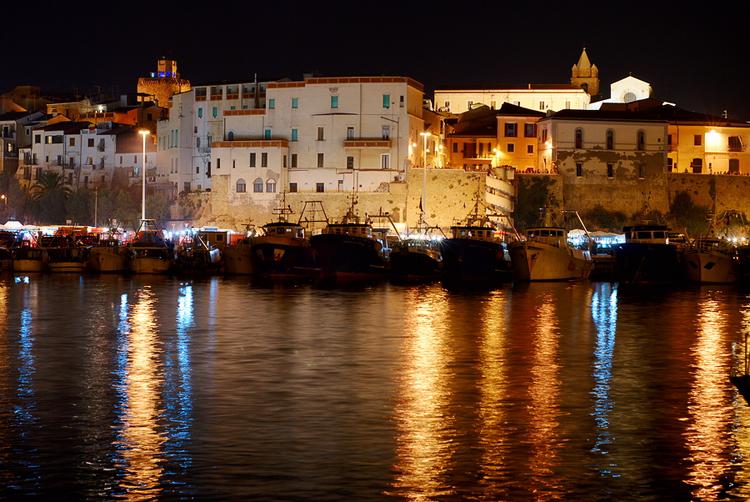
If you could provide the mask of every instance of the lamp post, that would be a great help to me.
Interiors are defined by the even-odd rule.
[[[422,164],[423,172],[422,195],[422,202],[421,206],[422,211],[422,215],[426,214],[426,181],[427,159],[427,138],[432,134],[428,132],[419,132],[420,136],[422,136],[423,140],[423,166]]]
[[[139,130],[139,134],[142,135],[142,143],[143,147],[142,154],[142,221],[146,220],[145,204],[146,206],[146,138],[150,133],[151,131],[144,129]]]

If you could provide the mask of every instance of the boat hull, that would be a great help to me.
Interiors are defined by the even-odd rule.
[[[738,282],[739,278],[739,262],[731,256],[717,252],[687,251],[684,258],[686,274],[689,281],[695,283],[712,283],[716,284],[733,283]]]
[[[509,264],[505,257],[505,251],[501,243],[496,242],[459,238],[453,238],[443,241],[443,271],[442,278],[449,285],[459,286],[482,285],[489,285],[501,282],[509,278],[510,269]]]
[[[431,248],[424,249],[418,246],[403,246],[405,247],[395,248],[391,251],[390,258],[390,270],[392,279],[397,281],[414,282],[429,281],[438,279],[442,270],[442,253]]]
[[[51,273],[82,273],[85,269],[85,263],[78,261],[56,261],[48,263],[48,268]]]
[[[514,281],[563,281],[584,280],[588,278],[591,272],[593,263],[589,252],[575,249],[558,247],[543,243],[533,242],[517,242],[510,244],[509,249]]]
[[[308,241],[303,239],[272,237],[261,237],[251,241],[252,274],[259,278],[278,280],[292,280],[309,278],[315,269],[315,262],[313,250]]]
[[[129,263],[129,272],[136,274],[165,274],[169,272],[171,267],[171,261],[160,257],[137,257],[131,259]]]
[[[615,261],[615,273],[618,281],[625,284],[650,284],[661,285],[681,283],[682,275],[677,247],[669,244],[635,243],[618,244],[614,249]]]
[[[252,264],[251,251],[250,247],[246,245],[240,246],[232,246],[225,248],[223,254],[225,274],[249,275],[252,274],[253,269]]]
[[[39,259],[14,259],[12,264],[13,272],[30,273],[38,273],[44,271],[44,264],[43,260]]]
[[[99,250],[95,248],[91,251],[87,265],[91,271],[99,273],[115,273],[122,272],[127,270],[127,260],[124,254],[111,250]]]
[[[385,278],[385,259],[381,252],[380,243],[373,239],[343,234],[320,234],[312,237],[309,242],[315,254],[315,264],[319,271],[319,279],[324,281],[343,282],[357,282],[376,281]]]

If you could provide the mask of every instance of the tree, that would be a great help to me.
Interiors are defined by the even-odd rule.
[[[514,216],[515,224],[519,230],[523,230],[529,227],[538,225],[542,223],[542,219],[540,209],[546,207],[555,207],[559,205],[557,198],[551,192],[551,187],[555,182],[550,176],[517,176],[518,182],[518,195],[516,200]]]
[[[37,220],[42,223],[64,223],[67,214],[66,207],[66,200],[70,196],[71,192],[70,188],[64,184],[63,176],[54,172],[48,171],[41,174],[36,183],[32,186],[30,191],[33,204],[33,212]]]
[[[676,194],[670,206],[670,218],[676,230],[685,228],[689,234],[698,235],[706,232],[708,225],[708,217],[709,211],[708,207],[697,205],[694,203],[689,193],[685,191],[679,191]]]

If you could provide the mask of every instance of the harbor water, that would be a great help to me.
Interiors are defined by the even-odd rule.
[[[319,289],[309,286],[253,287],[247,280],[215,278],[187,281],[166,277],[100,277],[69,275],[3,276],[0,280],[0,500],[29,494],[47,498],[92,499],[145,498],[363,500],[390,498],[510,500],[562,498],[581,500],[749,498],[750,494],[750,409],[728,379],[739,358],[732,347],[750,332],[750,292],[730,286],[683,289],[623,288],[611,283],[538,283],[483,292],[452,292],[437,285],[403,286],[385,284],[359,289]]]

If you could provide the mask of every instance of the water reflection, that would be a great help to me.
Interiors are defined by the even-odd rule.
[[[537,497],[552,497],[560,494],[559,478],[553,476],[553,469],[557,463],[559,446],[558,430],[559,426],[560,370],[558,359],[559,331],[559,324],[554,295],[545,293],[537,309],[535,322],[536,328],[533,341],[533,351],[529,392],[529,435],[531,455],[530,462],[531,485]]]
[[[163,378],[157,337],[158,329],[156,318],[156,299],[150,288],[146,287],[138,292],[132,311],[128,316],[128,299],[124,294],[121,299],[119,324],[120,332],[118,361],[121,365],[118,370],[123,398],[118,409],[120,432],[117,446],[121,455],[123,475],[120,485],[124,497],[130,499],[148,499],[156,497],[161,491],[160,479],[163,472],[162,445],[165,439],[159,429],[159,420],[162,411],[159,407],[160,384]]]
[[[178,289],[178,300],[176,320],[176,350],[166,359],[165,398],[165,409],[168,422],[166,454],[177,461],[180,470],[184,472],[191,465],[191,457],[187,447],[190,440],[190,430],[192,422],[192,395],[190,345],[190,330],[194,326],[193,285],[185,284]]]
[[[596,342],[594,352],[593,375],[594,381],[593,394],[594,400],[592,416],[595,422],[595,438],[592,452],[605,456],[609,454],[613,439],[610,434],[610,414],[614,405],[610,393],[612,377],[612,369],[617,327],[618,292],[617,285],[609,283],[597,283],[591,302],[591,314],[596,330]],[[609,464],[605,467],[600,469],[600,474],[606,476],[616,475],[610,469],[616,466]]]
[[[696,343],[692,350],[693,356],[694,382],[689,395],[688,404],[689,425],[684,434],[689,455],[686,461],[691,465],[687,483],[695,487],[692,493],[697,500],[716,499],[725,489],[725,481],[720,478],[726,473],[730,463],[727,457],[728,438],[731,433],[727,426],[731,422],[732,408],[725,405],[729,400],[730,389],[727,384],[727,378],[731,355],[725,350],[722,337],[726,329],[726,316],[719,300],[709,297],[701,300],[698,306],[698,330]]]
[[[508,462],[510,439],[514,431],[508,424],[505,409],[509,404],[507,357],[507,341],[505,332],[507,319],[506,312],[509,303],[505,292],[496,292],[486,301],[481,324],[482,331],[479,343],[479,368],[482,376],[479,383],[480,397],[480,418],[481,422],[478,426],[482,453],[480,469],[481,483],[485,499],[505,498],[504,486],[508,481]]]
[[[405,321],[404,369],[399,384],[401,389],[395,412],[397,426],[396,475],[394,485],[399,494],[411,499],[426,499],[449,496],[453,493],[444,483],[453,446],[447,432],[452,426],[454,419],[446,414],[450,395],[447,378],[450,356],[449,335],[444,327],[448,314],[446,293],[438,289],[431,290],[425,294],[423,290],[413,289],[408,294],[406,300],[408,316]]]

